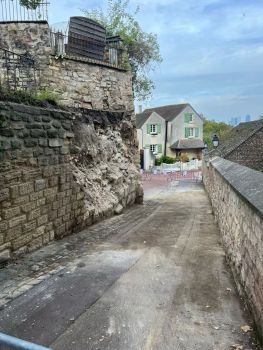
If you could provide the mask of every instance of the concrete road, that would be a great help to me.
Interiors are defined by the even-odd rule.
[[[8,268],[2,276],[3,285],[20,285],[23,278],[29,282],[18,293],[12,288],[12,295],[20,295],[1,307],[0,322],[1,331],[59,350],[173,350],[191,350],[260,349],[256,346],[253,332],[243,333],[240,326],[251,325],[251,321],[238,297],[228,268],[225,263],[225,258],[218,232],[207,196],[201,184],[189,183],[169,183],[165,180],[155,187],[153,179],[152,184],[145,185],[147,202],[143,205],[131,208],[123,214],[93,226],[79,234],[62,240],[26,257],[16,265],[19,270],[20,280],[16,280],[15,265]]]

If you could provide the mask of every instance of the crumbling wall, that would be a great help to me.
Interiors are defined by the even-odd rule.
[[[66,111],[40,108],[12,103],[0,102],[0,254],[0,258],[7,258],[11,255],[15,255],[28,252],[41,246],[56,238],[78,231],[102,218],[121,212],[124,207],[142,199],[142,191],[136,165],[137,153],[137,148],[134,123],[132,114],[123,112],[119,113],[81,110],[72,110]]]

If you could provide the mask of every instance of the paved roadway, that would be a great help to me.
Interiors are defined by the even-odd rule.
[[[175,182],[167,183],[165,178],[145,182],[146,200],[144,205],[131,207],[123,214],[93,226],[79,234],[64,239],[29,255],[1,272],[2,284],[6,288],[2,290],[2,308],[0,312],[0,327],[3,332],[59,350],[217,350],[236,349],[258,349],[253,343],[253,332],[243,333],[240,327],[251,323],[238,297],[228,268],[225,263],[225,258],[218,232],[207,196],[201,184],[186,182],[181,183]],[[9,297],[10,302],[5,304]]]

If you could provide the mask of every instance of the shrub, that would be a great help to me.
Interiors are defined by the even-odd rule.
[[[160,158],[156,158],[155,161],[155,165],[158,166],[162,164],[162,163],[171,164],[175,163],[176,159],[175,161],[175,158],[167,156],[161,156]]]
[[[181,153],[180,157],[180,161],[183,162],[189,162],[189,158],[188,154],[184,153]]]

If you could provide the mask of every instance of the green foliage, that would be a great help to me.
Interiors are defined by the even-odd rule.
[[[179,160],[182,162],[189,162],[189,157],[187,153],[181,153],[179,157]]]
[[[55,94],[47,90],[41,90],[33,93],[32,91],[14,90],[9,90],[0,85],[0,100],[13,102],[31,105],[33,105],[45,107],[52,107],[50,106],[56,107],[58,98]]]
[[[213,120],[206,120],[205,118],[203,129],[203,139],[207,144],[209,149],[213,149],[212,139],[213,135],[217,135],[220,141],[221,142],[225,140],[229,135],[230,132],[232,128],[233,127],[223,122],[217,122]]]
[[[108,0],[108,6],[105,12],[101,9],[96,9],[91,11],[83,10],[84,14],[88,17],[95,20],[101,24],[106,28],[107,34],[109,36],[119,35],[121,38],[128,55],[129,64],[133,74],[133,88],[134,96],[139,100],[144,100],[149,98],[154,87],[153,81],[148,76],[149,71],[153,70],[156,64],[162,62],[162,60],[156,34],[144,32],[135,18],[139,11],[139,7],[131,14],[128,9],[129,0]]]
[[[45,101],[51,103],[51,104],[53,103],[57,104],[58,98],[58,96],[54,93],[46,89],[44,89],[39,91],[33,96],[36,101],[40,101],[41,102]]]
[[[156,166],[158,166],[162,164],[163,163],[167,164],[171,164],[175,163],[176,159],[172,157],[166,156],[161,156],[160,158],[156,158],[155,163]]]
[[[40,5],[41,1],[42,0],[19,0],[20,4],[21,5],[27,8],[28,9],[36,10],[39,5]]]

